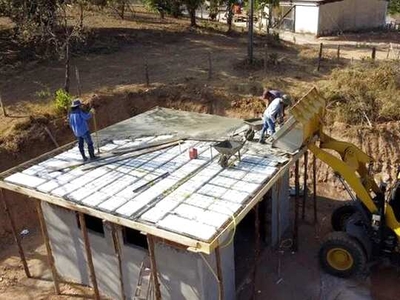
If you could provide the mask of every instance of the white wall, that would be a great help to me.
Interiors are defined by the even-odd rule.
[[[320,6],[318,35],[326,35],[332,33],[343,31],[347,31],[367,29],[380,27],[385,25],[386,21],[387,2],[382,0],[342,0],[344,1],[331,3]]]
[[[319,7],[315,6],[296,6],[295,9],[295,32],[300,33],[307,33],[316,34],[318,33],[319,11]]]
[[[164,244],[157,243],[155,249],[157,268],[160,273],[160,281],[162,297],[163,300],[218,300],[218,285],[215,277],[199,253],[193,253],[186,251],[177,249]],[[229,245],[221,250],[221,263],[224,288],[224,300],[230,300],[235,299],[235,278],[234,251],[233,242]],[[216,263],[215,252],[210,255],[202,254],[216,274]]]
[[[49,234],[49,236],[57,270],[60,276],[68,281],[76,282],[85,285],[92,286],[88,275],[86,259],[81,232],[77,225],[76,213],[44,202],[41,202]],[[116,300],[122,299],[120,291],[120,279],[117,259],[115,253],[110,226],[104,225],[104,237],[94,233],[88,232],[97,281],[101,293],[106,295]],[[124,287],[126,297],[133,300],[135,288],[136,288],[140,266],[147,252],[139,248],[123,245],[122,232],[118,232],[122,250],[122,259]]]

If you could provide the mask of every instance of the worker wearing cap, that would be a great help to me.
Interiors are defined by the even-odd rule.
[[[263,115],[263,119],[264,123],[262,130],[261,129],[261,134],[259,142],[264,144],[265,140],[265,136],[267,132],[272,136],[275,132],[275,124],[279,118],[283,118],[284,114],[284,107],[290,105],[290,98],[286,95],[281,96],[283,97],[278,97],[272,100],[267,107]]]
[[[272,102],[275,98],[283,98],[281,97],[285,94],[282,91],[269,89],[264,89],[263,95],[259,98],[262,100],[268,100],[269,103],[268,104]]]
[[[89,129],[87,122],[92,116],[95,110],[91,110],[89,113],[84,112],[81,108],[82,103],[80,99],[76,99],[72,101],[71,110],[69,116],[69,123],[72,130],[74,134],[78,139],[78,147],[84,161],[88,159],[85,154],[84,147],[84,143],[85,141],[88,147],[89,156],[91,160],[97,158],[94,153],[94,148]]]

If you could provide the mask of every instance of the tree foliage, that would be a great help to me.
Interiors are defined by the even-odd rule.
[[[388,5],[388,9],[389,13],[393,15],[396,14],[400,13],[400,0],[390,0]]]

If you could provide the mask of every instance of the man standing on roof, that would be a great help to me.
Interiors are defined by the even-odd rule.
[[[289,106],[291,102],[289,96],[283,95],[282,97],[278,97],[269,102],[272,97],[268,95],[267,102],[267,107],[263,115],[263,119],[264,123],[263,127],[261,131],[261,134],[259,142],[261,143],[265,143],[265,136],[267,132],[272,136],[275,132],[275,127],[276,121],[284,116],[284,110],[285,106]]]
[[[78,147],[84,161],[87,161],[88,159],[85,154],[84,147],[84,141],[87,145],[90,158],[92,160],[97,158],[94,153],[94,148],[89,129],[87,122],[92,116],[96,112],[92,109],[87,113],[83,111],[81,107],[82,103],[80,99],[75,99],[72,103],[70,112],[68,117],[70,126],[74,134],[78,139]]]

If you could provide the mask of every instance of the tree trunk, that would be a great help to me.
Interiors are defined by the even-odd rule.
[[[269,4],[268,7],[268,17],[267,30],[267,34],[270,34],[270,29],[272,26],[272,17],[273,9],[272,4]]]
[[[84,5],[82,4],[80,4],[80,23],[79,27],[80,25],[80,30],[84,29],[83,28],[84,12]]]
[[[124,19],[125,13],[125,1],[123,0],[121,4],[121,18]]]
[[[228,28],[228,32],[231,32],[232,28],[233,14],[232,7],[230,7],[228,11],[227,22]]]
[[[191,23],[191,27],[196,27],[196,20],[195,9],[189,9],[190,19]]]
[[[65,54],[65,77],[64,90],[68,93],[69,93],[70,85],[70,56],[69,45],[69,41],[68,39],[66,43]]]

